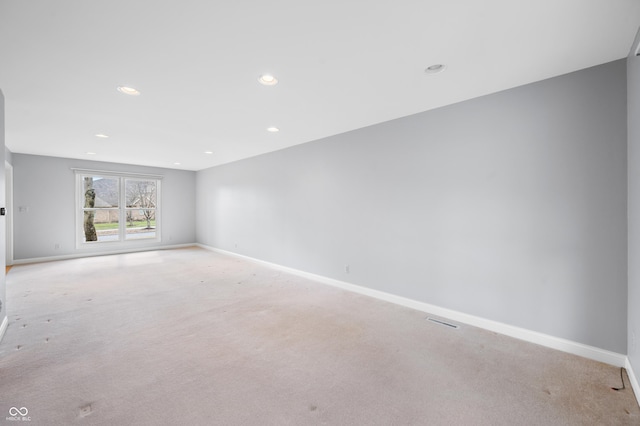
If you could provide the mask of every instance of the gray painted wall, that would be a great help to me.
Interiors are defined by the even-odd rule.
[[[164,176],[161,186],[162,217],[161,242],[134,241],[126,247],[136,248],[195,243],[195,172],[72,159],[20,154],[14,153],[12,157],[14,174],[14,260],[18,260],[57,256],[99,253],[114,250],[108,245],[97,245],[95,249],[76,249],[75,238],[75,175],[71,168],[82,168],[98,170],[138,173],[156,174]],[[19,211],[21,207],[28,207],[28,211]],[[55,249],[56,243],[61,248]]]
[[[198,241],[207,245],[432,304],[625,354],[627,334],[626,189],[626,64],[622,60],[526,86],[198,172],[196,202]]]
[[[628,281],[628,357],[635,373],[640,375],[640,121],[640,58],[634,55],[640,41],[640,32],[639,32],[631,54],[627,60],[628,94],[628,219],[629,228],[628,249],[628,262],[629,268]]]
[[[4,115],[4,95],[0,89],[0,207],[4,207],[5,205],[5,138]],[[5,242],[6,236],[6,216],[0,216],[0,270],[4,272],[6,265],[6,257],[5,259],[6,246]],[[3,321],[7,315],[6,300],[6,280],[5,273],[0,273],[0,326],[3,322]]]

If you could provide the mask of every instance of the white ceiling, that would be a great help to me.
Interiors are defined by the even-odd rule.
[[[125,0],[0,0],[0,88],[5,96],[6,146],[13,152],[197,170],[302,143],[626,57],[640,23],[640,1],[636,0],[392,0],[261,0],[210,1]],[[273,73],[280,81],[276,87],[263,87],[256,79],[263,73]],[[444,73],[426,76],[423,69],[435,63],[447,64]],[[136,87],[142,94],[137,97],[122,95],[115,88],[122,85]],[[280,127],[279,134],[265,131],[268,126]],[[97,132],[111,136],[107,140],[94,137]]]

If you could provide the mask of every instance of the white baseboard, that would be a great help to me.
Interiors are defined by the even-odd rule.
[[[0,342],[1,342],[3,338],[5,333],[8,326],[8,316],[5,315],[1,324],[0,325]]]
[[[630,362],[628,358],[626,360],[625,367],[628,376],[637,401],[640,407],[640,385]]]
[[[42,257],[37,258],[17,259],[13,259],[13,265],[48,262],[53,261],[99,256],[130,253],[139,252],[159,250],[177,249],[179,248],[192,247],[196,246],[195,242],[186,244],[168,245],[126,249],[108,251],[96,252],[86,252],[84,251],[66,255]]]
[[[515,338],[565,352],[619,367],[624,367],[627,362],[627,357],[621,354],[557,337],[479,317],[421,302],[384,292],[360,286],[264,261],[202,244],[195,244],[202,248],[224,254],[241,258],[322,283],[410,308],[458,322],[481,328]]]

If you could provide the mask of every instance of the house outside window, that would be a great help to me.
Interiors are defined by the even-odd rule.
[[[161,178],[156,176],[132,175],[93,171],[76,170],[77,240],[80,248],[102,243],[124,243],[143,240],[160,241],[160,196]]]

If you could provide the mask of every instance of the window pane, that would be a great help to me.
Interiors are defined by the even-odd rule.
[[[125,183],[126,199],[126,208],[156,209],[156,181],[150,180],[141,180],[127,179]]]
[[[98,241],[119,241],[119,214],[118,210],[95,210],[95,225],[98,238]]]
[[[83,192],[85,196],[83,202],[85,208],[117,208],[119,205],[119,179],[115,178],[95,176],[86,176],[83,178],[84,188]]]
[[[126,209],[126,239],[133,239],[156,238],[156,226],[155,209]]]

